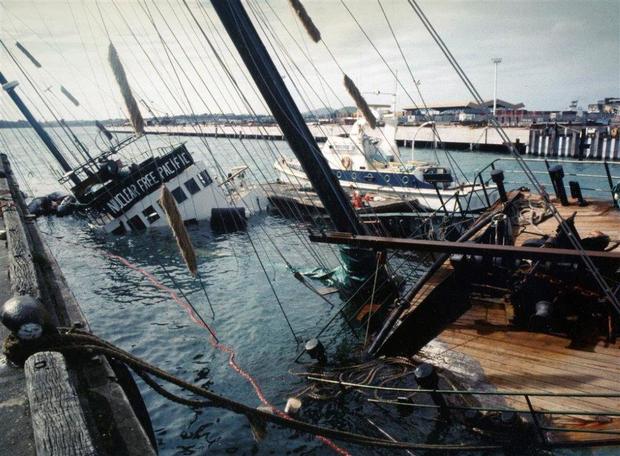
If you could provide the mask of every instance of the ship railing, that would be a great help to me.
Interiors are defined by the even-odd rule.
[[[582,179],[579,183],[581,190],[587,191],[590,196],[600,196],[606,200],[611,196],[611,203],[618,208],[618,202],[614,196],[614,189],[620,181],[620,163],[595,160],[575,160],[544,158],[521,158],[525,162],[544,166],[545,170],[532,169],[532,173],[540,179],[542,184],[550,188],[553,187],[548,171],[551,164],[569,165],[563,166],[565,177],[569,178]],[[490,178],[485,181],[483,176],[489,171],[500,167],[507,176],[505,183],[514,187],[525,186],[529,184],[521,170],[501,167],[503,163],[514,165],[514,160],[507,158],[497,158],[478,171],[473,182],[479,179],[483,186],[488,185]],[[575,167],[587,167],[593,170],[589,172],[582,172],[571,168]],[[587,181],[583,186],[583,178]],[[518,179],[523,176],[523,180]]]
[[[493,406],[475,406],[451,405],[444,401],[432,404],[415,402],[409,397],[399,397],[394,399],[367,398],[368,402],[402,407],[439,409],[445,411],[454,410],[464,412],[470,411],[477,412],[504,412],[530,416],[541,441],[545,445],[549,444],[544,432],[582,433],[612,435],[620,437],[620,429],[593,429],[547,426],[540,422],[540,417],[546,415],[574,416],[609,417],[620,417],[620,410],[570,410],[536,409],[532,403],[532,398],[585,398],[620,399],[620,393],[610,392],[575,392],[571,393],[557,392],[494,390],[496,391],[478,390],[437,389],[391,387],[377,385],[361,384],[329,379],[321,377],[307,376],[307,380],[322,383],[337,385],[343,389],[349,388],[411,394],[425,393],[432,397],[457,396],[477,396],[510,397],[520,397],[526,401],[527,408],[516,408]],[[592,444],[592,440],[584,443]]]
[[[73,175],[79,176],[84,175],[88,176],[91,173],[96,172],[100,168],[102,163],[112,155],[119,154],[121,150],[138,140],[141,137],[133,135],[120,142],[116,145],[96,156],[84,162],[79,166],[74,168],[68,173],[65,174],[58,180],[60,184],[64,184],[69,183]],[[149,149],[147,152],[149,157],[162,156],[181,145],[185,143],[180,143],[172,146],[162,146],[157,148]]]

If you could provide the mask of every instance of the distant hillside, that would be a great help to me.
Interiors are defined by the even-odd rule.
[[[270,124],[276,122],[271,115],[243,115],[227,113],[225,114],[207,114],[164,116],[158,118],[146,117],[145,118],[149,124],[180,124],[200,122],[206,123],[251,122],[255,122],[265,124]],[[303,114],[304,118],[309,121],[317,119],[334,118],[351,116],[356,112],[356,108],[352,106],[348,106],[340,109],[323,108],[308,112]],[[25,120],[12,121],[8,121],[0,119],[0,128],[20,128],[29,127],[29,125]],[[95,120],[67,120],[66,123],[70,126],[95,126]],[[100,121],[105,125],[111,126],[116,125],[123,125],[127,123],[127,119],[107,119]],[[52,127],[58,126],[57,122],[42,122],[42,125]]]

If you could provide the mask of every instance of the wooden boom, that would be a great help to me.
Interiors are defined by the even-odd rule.
[[[572,249],[539,247],[530,247],[506,245],[483,244],[472,242],[460,242],[425,240],[359,235],[353,235],[349,233],[335,232],[313,233],[309,234],[312,242],[350,245],[361,248],[370,248],[444,253],[489,256],[494,257],[507,257],[558,262],[574,262],[580,258],[580,252]],[[592,259],[620,260],[620,252],[593,251],[589,250],[584,253]]]

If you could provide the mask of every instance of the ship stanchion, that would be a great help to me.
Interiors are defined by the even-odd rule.
[[[442,417],[447,418],[449,414],[449,410],[445,399],[441,393],[437,392],[439,384],[439,378],[435,369],[431,364],[426,363],[422,363],[414,370],[414,375],[419,385],[424,389],[433,390],[430,394],[432,401],[438,406]]]

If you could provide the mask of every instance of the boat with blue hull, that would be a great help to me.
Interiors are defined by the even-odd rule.
[[[382,129],[370,127],[365,119],[359,119],[353,126],[349,135],[330,136],[321,150],[335,176],[344,188],[353,191],[395,197],[408,201],[415,201],[419,207],[426,210],[452,213],[457,212],[470,213],[485,210],[498,200],[499,194],[495,185],[483,182],[477,183],[468,183],[458,182],[452,170],[439,164],[419,161],[403,161],[396,145],[395,136],[396,129],[388,120]],[[281,181],[302,186],[309,185],[309,181],[299,162],[294,159],[281,159],[274,165]]]

